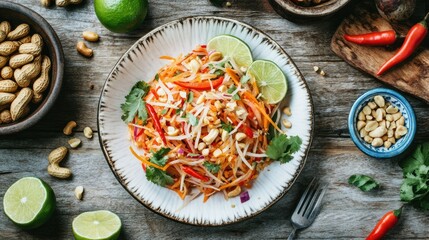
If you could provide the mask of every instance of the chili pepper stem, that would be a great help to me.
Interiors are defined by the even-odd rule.
[[[403,204],[400,208],[393,211],[394,215],[398,218],[400,218],[402,213],[403,207],[404,207]]]

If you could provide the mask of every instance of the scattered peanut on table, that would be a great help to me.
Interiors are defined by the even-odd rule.
[[[60,167],[59,165],[61,161],[65,158],[69,150],[65,147],[60,147],[55,149],[49,154],[48,158],[49,164],[47,170],[50,175],[59,178],[63,179],[68,178],[72,175],[72,173],[69,168]]]
[[[383,96],[377,95],[358,114],[357,129],[361,138],[366,142],[374,147],[379,147],[383,146],[388,149],[399,139],[406,135],[408,131],[407,127],[405,125],[405,118],[399,110],[389,102],[386,102]]]
[[[0,116],[10,116],[4,121],[0,121],[0,124],[7,124],[21,119],[31,112],[43,99],[43,92],[47,90],[50,82],[49,76],[50,66],[50,60],[48,56],[42,55],[43,49],[43,39],[38,33],[31,34],[31,30],[29,25],[25,23],[19,24],[13,29],[11,24],[7,20],[0,22],[0,103]],[[42,86],[42,88],[38,87],[38,91],[34,90],[38,86]]]

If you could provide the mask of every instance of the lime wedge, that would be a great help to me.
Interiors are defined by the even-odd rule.
[[[85,212],[79,215],[73,220],[72,225],[74,235],[75,239],[80,240],[90,240],[102,239],[108,240],[117,239],[119,236],[121,228],[121,221],[117,215],[109,211],[105,210],[101,210],[99,211]]]
[[[279,102],[286,96],[287,90],[287,81],[286,77],[281,69],[274,63],[270,61],[264,60],[257,60],[252,63],[248,69],[246,74],[250,77],[254,78],[259,88],[260,93],[262,94],[262,98],[270,104],[275,104]]]
[[[214,50],[223,53],[221,55],[231,57],[235,61],[238,66],[247,68],[253,61],[252,55],[249,47],[243,41],[236,37],[229,35],[220,35],[213,38],[209,41],[206,48],[210,51]]]
[[[50,186],[40,179],[33,177],[26,177],[20,179],[7,189],[3,199],[3,205],[6,216],[18,226],[24,229],[31,229],[39,227],[47,221],[53,214],[56,204],[54,192]]]

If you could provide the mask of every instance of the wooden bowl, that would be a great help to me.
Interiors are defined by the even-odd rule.
[[[43,93],[44,97],[41,103],[31,109],[29,114],[25,117],[15,122],[7,124],[0,124],[0,135],[15,133],[30,127],[40,120],[52,107],[58,96],[61,88],[64,68],[64,57],[61,43],[55,31],[45,19],[35,12],[19,4],[13,3],[6,1],[0,1],[0,21],[9,21],[14,28],[21,23],[26,23],[30,25],[31,33],[37,33],[41,35],[44,41],[44,45],[42,54],[49,56],[51,61],[50,84],[47,90]]]
[[[313,6],[306,6],[308,7],[298,5],[290,0],[271,0],[269,1],[277,13],[291,21],[298,22],[306,20],[318,20],[330,17],[331,16],[343,9],[353,1],[351,0],[330,0],[324,3]]]

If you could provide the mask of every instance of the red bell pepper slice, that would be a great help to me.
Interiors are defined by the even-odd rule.
[[[223,83],[224,77],[222,76],[215,80],[208,80],[200,82],[182,82],[178,81],[174,82],[175,84],[180,86],[184,88],[190,89],[201,90],[211,90],[211,86],[213,86],[213,89],[216,89]]]
[[[144,163],[142,163],[142,167],[144,171],[145,173],[146,171],[146,167]]]
[[[209,178],[205,176],[202,175],[191,168],[186,166],[182,166],[182,170],[186,173],[192,176],[205,182],[209,180]]]
[[[242,124],[240,128],[246,135],[247,137],[252,138],[253,138],[253,132],[251,128],[245,124]]]
[[[148,113],[152,119],[154,123],[155,128],[159,134],[161,138],[162,142],[163,140],[164,145],[167,145],[167,143],[165,135],[160,123],[158,116],[154,109],[150,104],[146,103],[146,107],[148,111]]]

